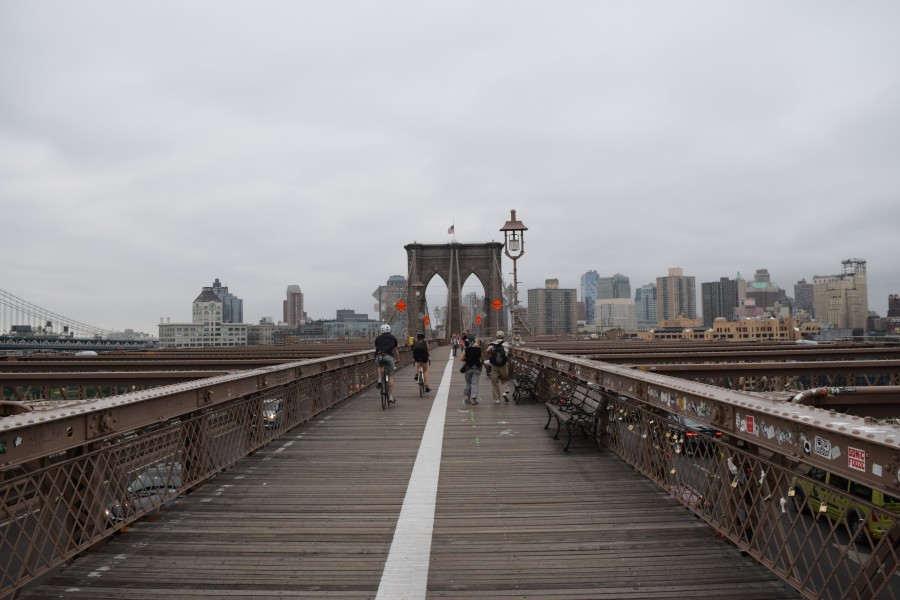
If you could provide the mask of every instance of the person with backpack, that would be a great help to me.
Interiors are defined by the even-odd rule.
[[[464,348],[461,359],[464,364],[460,370],[465,376],[464,396],[466,404],[478,405],[478,400],[479,384],[483,366],[482,359],[482,350],[477,340],[472,339]]]
[[[503,331],[498,331],[496,335],[496,339],[490,343],[485,353],[488,361],[491,366],[490,375],[493,399],[495,404],[499,404],[502,398],[505,402],[509,403],[508,387],[510,367],[509,364],[509,346],[505,341],[505,335]]]

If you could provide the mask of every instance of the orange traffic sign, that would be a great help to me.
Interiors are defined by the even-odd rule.
[[[481,315],[476,315],[475,319],[475,323],[478,325],[481,325],[482,321],[482,319]]]
[[[395,305],[395,306],[399,312],[403,312],[407,306],[407,305],[403,300],[399,300]]]
[[[426,327],[427,326],[430,324],[430,319],[429,315],[425,315],[423,319],[423,323]]]
[[[496,310],[498,311],[502,308],[503,304],[500,299],[495,299],[492,303],[492,307]]]

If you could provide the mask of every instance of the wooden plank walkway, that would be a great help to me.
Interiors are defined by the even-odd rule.
[[[409,367],[397,372],[396,405],[383,411],[374,388],[289,433],[179,501],[167,511],[135,525],[21,597],[30,599],[287,598],[541,598],[557,600],[620,598],[698,598],[771,599],[800,597],[793,589],[729,545],[652,483],[609,453],[596,451],[586,440],[574,440],[568,454],[544,427],[547,415],[541,404],[492,404],[488,379],[483,376],[479,406],[464,406],[458,362],[447,368],[448,347],[433,352],[431,395],[420,399]],[[429,497],[434,493],[433,519]]]

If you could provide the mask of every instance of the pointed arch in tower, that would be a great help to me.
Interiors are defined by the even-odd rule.
[[[507,329],[506,310],[496,310],[492,305],[495,300],[503,301],[503,281],[500,261],[503,244],[498,242],[467,244],[454,242],[447,244],[425,244],[413,243],[405,246],[408,258],[409,285],[407,323],[410,337],[424,330],[420,315],[425,311],[425,287],[437,273],[447,284],[448,292],[446,326],[444,330],[444,338],[462,330],[462,284],[472,275],[476,276],[486,291],[481,312],[483,316],[481,335],[485,337],[493,337],[498,330]]]

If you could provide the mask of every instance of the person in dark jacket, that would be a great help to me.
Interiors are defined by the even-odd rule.
[[[465,382],[464,395],[466,404],[478,405],[477,399],[479,387],[479,383],[482,370],[482,351],[478,341],[473,339],[464,349],[461,360],[465,363]]]
[[[380,387],[383,374],[386,370],[389,401],[392,405],[395,401],[392,394],[393,386],[393,375],[395,368],[395,356],[397,361],[399,361],[398,339],[391,333],[391,325],[383,324],[380,329],[380,335],[375,338],[375,349],[376,355],[375,360],[378,372],[378,386]]]
[[[418,381],[418,369],[421,364],[425,388],[425,393],[430,392],[430,388],[428,385],[428,366],[430,362],[430,358],[428,345],[425,339],[424,333],[418,333],[417,338],[411,348],[415,366],[416,373],[414,380]]]

